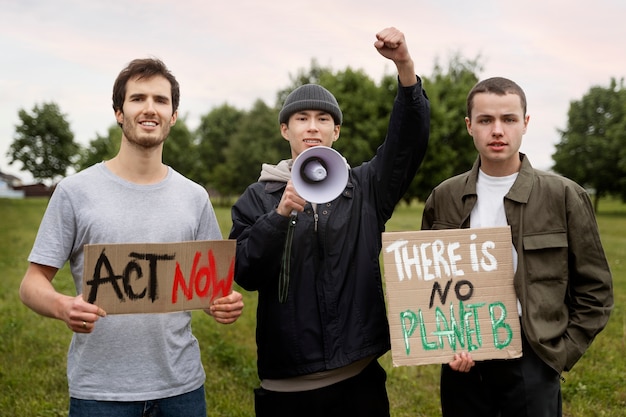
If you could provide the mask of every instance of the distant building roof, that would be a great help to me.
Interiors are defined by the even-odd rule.
[[[23,184],[21,179],[18,177],[10,174],[4,173],[0,170],[0,180],[2,180],[7,184],[12,187],[19,186]]]
[[[23,185],[15,187],[15,190],[19,190],[23,192],[25,197],[50,197],[54,190],[55,186],[48,186],[42,183],[36,183],[38,184]]]

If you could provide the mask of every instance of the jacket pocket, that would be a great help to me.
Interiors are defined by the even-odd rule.
[[[567,234],[564,232],[552,232],[542,234],[523,236],[523,243],[524,255],[523,253],[524,264],[526,268],[527,278],[531,281],[556,280],[567,281],[568,275],[568,247]]]
[[[459,229],[460,225],[455,223],[440,221],[442,220],[436,220],[438,221],[434,221],[430,229],[431,230],[442,230],[455,229]]]

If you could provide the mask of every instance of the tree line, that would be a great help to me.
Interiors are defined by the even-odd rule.
[[[314,59],[309,68],[291,76],[290,85],[276,93],[276,102],[270,105],[258,99],[249,110],[241,110],[224,103],[201,116],[199,126],[194,130],[190,130],[184,117],[179,118],[164,146],[164,163],[209,189],[213,198],[237,196],[258,178],[262,163],[274,163],[289,157],[289,146],[279,133],[278,113],[285,98],[294,88],[307,83],[319,83],[334,93],[341,107],[344,117],[340,138],[334,146],[354,167],[370,159],[385,137],[388,120],[397,88],[396,75],[384,75],[377,83],[362,71],[349,68],[337,71],[319,66]],[[626,202],[626,93],[623,82],[612,79],[608,87],[594,86],[580,101],[571,101],[566,129],[559,131],[561,138],[553,155],[554,171],[572,179],[594,192],[596,199],[608,195],[620,196]],[[467,93],[477,81],[482,68],[479,58],[469,60],[456,55],[445,65],[435,64],[431,75],[421,77],[431,103],[431,133],[427,156],[404,198],[407,202],[416,199],[423,201],[434,187],[445,179],[469,169],[477,155],[464,123]],[[85,146],[76,143],[65,116],[54,102],[34,106],[30,113],[21,108],[18,113],[20,121],[7,154],[10,164],[17,162],[37,180],[54,182],[67,175],[68,169],[81,170],[95,163],[112,158],[117,152],[121,138],[121,129],[113,122],[104,136],[99,134]]]

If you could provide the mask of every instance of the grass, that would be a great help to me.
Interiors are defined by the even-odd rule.
[[[39,316],[22,305],[17,294],[18,286],[27,266],[26,260],[47,203],[46,199],[0,200],[0,318],[0,415],[37,417],[66,416],[68,404],[67,384],[65,372],[66,356],[71,334],[63,323]],[[566,374],[562,386],[565,417],[623,416],[626,403],[626,327],[626,205],[614,200],[602,200],[598,217],[601,235],[614,277],[615,307],[608,325],[573,370]],[[209,416],[253,416],[253,389],[258,383],[256,372],[255,320],[256,294],[243,292],[246,304],[244,314],[235,324],[226,326],[217,324],[201,312],[193,312],[194,333],[200,342],[203,362],[207,375],[206,387]],[[390,353],[381,359],[388,372],[388,389],[393,417],[440,416],[438,383],[439,365],[392,368]],[[400,205],[388,225],[388,231],[419,229],[421,206]],[[67,265],[59,273],[54,283],[58,290],[68,294],[74,291]],[[215,208],[222,230],[226,236],[230,227],[229,208]]]

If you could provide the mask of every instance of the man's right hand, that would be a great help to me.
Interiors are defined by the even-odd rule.
[[[293,211],[300,212],[304,211],[304,207],[306,204],[306,200],[299,196],[295,189],[291,180],[289,180],[286,187],[281,199],[276,210],[279,214],[285,217],[289,217]]]

